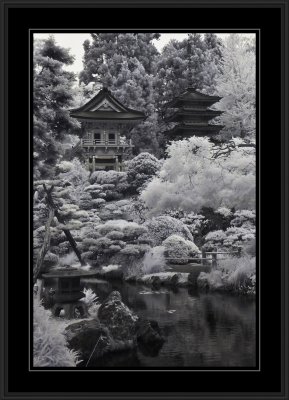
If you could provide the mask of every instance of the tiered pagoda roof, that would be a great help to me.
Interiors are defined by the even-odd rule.
[[[189,86],[186,91],[181,94],[165,105],[168,108],[174,108],[178,110],[165,117],[165,122],[176,122],[177,124],[175,127],[163,133],[171,139],[191,136],[210,136],[218,134],[223,127],[222,125],[217,125],[209,124],[210,120],[222,114],[222,111],[211,110],[209,107],[220,100],[222,97],[206,95],[198,91],[194,87]]]
[[[78,119],[84,121],[116,121],[121,122],[123,121],[130,122],[143,120],[145,118],[145,114],[139,111],[134,110],[129,108],[125,106],[116,99],[107,88],[104,88],[99,91],[100,92],[89,101],[81,107],[74,109],[70,111],[70,116]]]

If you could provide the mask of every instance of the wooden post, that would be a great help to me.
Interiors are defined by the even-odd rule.
[[[202,249],[202,265],[205,266],[207,265],[206,254],[206,253],[205,249]]]
[[[54,217],[54,210],[53,208],[49,208],[49,214],[48,219],[45,226],[45,232],[44,241],[37,258],[36,264],[34,268],[33,275],[33,280],[35,284],[36,282],[40,275],[41,275],[44,258],[50,246],[50,239],[51,235],[50,230],[51,223]]]
[[[213,252],[215,253],[212,253],[212,269],[217,269],[217,253]]]
[[[119,171],[119,165],[118,156],[115,156],[115,169],[118,173]]]

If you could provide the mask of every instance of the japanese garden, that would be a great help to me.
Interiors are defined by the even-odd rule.
[[[148,368],[223,368],[256,366],[256,298],[258,294],[256,224],[256,52],[255,34],[190,33],[167,39],[164,33],[92,32],[81,44],[82,70],[74,70],[76,55],[58,41],[58,35],[34,35],[33,52],[33,185],[32,189],[33,237],[31,257],[31,294],[33,302],[33,368]],[[74,33],[74,41],[81,39]]]

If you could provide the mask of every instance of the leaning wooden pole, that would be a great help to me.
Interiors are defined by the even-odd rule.
[[[46,193],[47,199],[47,203],[50,208],[54,210],[54,213],[56,217],[61,224],[65,225],[65,221],[64,219],[58,211],[56,206],[55,205],[51,194],[52,190],[51,190],[53,187],[48,190],[45,184],[43,184],[44,189]],[[62,229],[65,234],[80,263],[83,267],[85,264],[77,247],[77,245],[70,232],[68,229]]]
[[[51,223],[54,217],[54,209],[50,208],[49,209],[49,213],[47,221],[45,227],[45,231],[44,240],[42,246],[38,255],[36,263],[33,272],[33,280],[35,284],[37,280],[40,276],[41,275],[44,258],[50,246],[50,242],[51,234],[50,229]]]

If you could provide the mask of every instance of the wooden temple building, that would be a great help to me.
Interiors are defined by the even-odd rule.
[[[192,47],[189,36],[187,47],[188,59],[188,74],[187,78],[188,82],[188,86],[185,91],[171,101],[165,104],[166,111],[165,122],[176,123],[172,128],[164,132],[164,134],[168,140],[180,140],[192,136],[206,136],[210,137],[218,134],[223,127],[222,125],[210,124],[210,121],[214,118],[222,114],[222,111],[213,110],[209,108],[217,102],[221,100],[221,97],[208,95],[202,93],[195,88],[193,83],[192,66]]]
[[[164,132],[165,136],[170,140],[180,140],[194,135],[197,136],[212,136],[218,134],[223,127],[222,125],[210,124],[209,121],[217,116],[221,115],[222,111],[211,110],[210,107],[222,98],[215,96],[206,95],[198,91],[190,85],[186,90],[170,102],[166,104],[166,108],[173,108],[176,110],[165,117],[165,122],[173,122],[177,124],[171,129]]]
[[[146,117],[143,113],[129,108],[119,102],[111,93],[107,88],[102,88],[99,93],[84,105],[76,109],[70,111],[71,116],[81,122],[82,136],[80,145],[85,151],[87,168],[91,171],[100,170],[109,170],[122,171],[123,167],[123,162],[131,152],[133,144],[125,137],[133,127]]]

